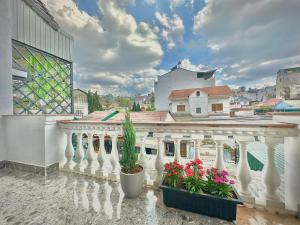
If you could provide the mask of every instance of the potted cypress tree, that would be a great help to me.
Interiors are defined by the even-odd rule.
[[[123,143],[121,156],[120,161],[121,168],[120,175],[121,185],[124,193],[126,197],[132,198],[136,197],[141,193],[143,189],[144,177],[144,170],[142,166],[137,163],[138,158],[138,154],[135,147],[136,139],[136,133],[132,121],[130,120],[130,116],[129,112],[126,112],[125,118],[122,129],[123,131]]]

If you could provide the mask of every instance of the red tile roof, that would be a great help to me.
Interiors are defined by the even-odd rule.
[[[195,88],[191,89],[173,90],[169,96],[169,99],[183,99],[187,98],[196,91],[200,91],[204,92],[210,96],[228,96],[232,93],[229,87],[227,86],[217,86],[213,87]]]
[[[156,122],[167,121],[168,112],[166,111],[154,111],[152,112],[130,112],[130,117],[133,123],[134,122]],[[96,111],[83,118],[82,120],[89,121],[100,121],[109,115],[113,113],[113,111]],[[106,121],[113,122],[122,122],[125,118],[125,114],[126,113],[120,112],[115,115],[114,115]]]

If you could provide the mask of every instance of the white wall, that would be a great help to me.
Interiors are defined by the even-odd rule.
[[[5,141],[4,137],[3,120],[3,116],[0,115],[0,162],[4,160],[6,160],[6,152],[5,145],[4,141]]]
[[[74,111],[75,115],[77,112],[75,111],[81,111],[83,116],[87,116],[88,114],[88,103],[82,103],[74,102]]]
[[[41,166],[45,166],[45,153],[44,148],[45,144],[44,131],[44,116],[13,116],[4,116],[4,127],[5,131],[4,133],[4,137],[6,141],[7,159],[9,161],[17,162],[32,165]]]
[[[200,96],[198,96],[196,95],[197,91],[195,91],[192,95],[191,94],[189,98],[190,110],[190,114],[193,116],[197,116],[206,115],[208,112],[208,95],[206,93],[202,92],[200,92]],[[201,114],[197,113],[196,112],[196,108],[201,108]]]
[[[12,12],[13,16],[12,25],[12,35],[13,39],[17,40],[24,43],[42,50],[67,60],[72,61],[73,38],[61,30],[56,30],[52,27],[39,15],[28,5],[22,0],[9,0],[9,2],[12,2]]]
[[[65,134],[62,133],[56,122],[58,120],[72,119],[74,116],[47,115],[16,115],[14,116],[3,116],[3,123],[5,144],[7,155],[6,160],[16,162],[32,165],[45,167],[55,163],[59,162],[63,155],[66,144],[66,139]]]
[[[11,115],[13,112],[13,106],[12,83],[12,78],[11,74],[12,66],[12,58],[11,35],[11,1],[5,0],[0,0],[0,115]]]
[[[230,101],[229,97],[225,98],[219,97],[213,97],[215,98],[210,97],[208,100],[208,113],[215,113],[213,112],[212,111],[212,104],[223,104],[223,112],[219,112],[221,113],[224,113],[229,114],[230,110]]]
[[[171,71],[165,74],[158,77],[158,79],[157,84],[156,82],[154,86],[155,102],[155,107],[157,111],[168,110],[169,110],[169,102],[168,98],[172,90],[187,89],[193,88],[210,87],[215,86],[215,78],[206,80],[202,78],[197,78],[197,72],[190,71],[183,69],[180,68],[173,71]]]
[[[171,107],[171,111],[172,113],[185,114],[189,114],[190,108],[189,104],[188,99],[184,100],[172,100],[171,103],[172,103]],[[185,105],[185,112],[177,112],[177,105]]]

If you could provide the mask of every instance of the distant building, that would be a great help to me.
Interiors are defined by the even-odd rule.
[[[300,66],[295,68],[280,69],[277,73],[276,88],[276,98],[280,98],[285,100],[289,100],[293,99],[296,100],[300,99]]]
[[[230,108],[230,99],[231,91],[228,86],[216,86],[214,87],[209,87],[189,89],[177,90],[173,90],[169,96],[169,102],[170,112],[174,115],[183,115],[185,114],[190,115],[193,117],[198,117],[218,114],[220,115],[229,114]]]
[[[155,103],[155,107],[157,111],[162,111],[169,110],[169,100],[168,98],[172,91],[177,90],[197,88],[208,87],[215,87],[215,79],[214,74],[216,70],[196,71],[192,71],[185,69],[181,68],[179,64],[171,69],[171,71],[163,75],[159,76],[157,81],[155,82],[154,87]]]
[[[231,108],[240,108],[249,107],[251,102],[251,100],[249,98],[241,96],[233,96],[232,98],[231,96],[230,104]]]
[[[74,106],[74,113],[76,117],[82,117],[88,115],[88,102],[87,93],[80,89],[75,89],[73,90]]]

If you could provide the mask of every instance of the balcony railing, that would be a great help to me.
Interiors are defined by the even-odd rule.
[[[210,136],[215,142],[215,157],[213,162],[204,162],[204,165],[212,165],[219,169],[225,169],[228,164],[224,162],[223,149],[223,144],[227,142],[229,138],[235,140],[239,146],[239,158],[237,166],[233,165],[231,175],[236,177],[237,181],[237,188],[243,201],[252,204],[262,204],[268,207],[284,207],[284,199],[280,198],[278,191],[283,182],[275,164],[275,149],[278,144],[284,143],[284,137],[294,137],[298,135],[298,130],[296,126],[292,124],[281,124],[270,121],[266,122],[251,122],[219,123],[215,122],[199,123],[180,122],[174,123],[163,122],[157,123],[135,123],[137,135],[137,144],[140,148],[139,161],[145,169],[145,184],[150,186],[157,187],[162,181],[164,167],[163,166],[165,162],[176,160],[183,162],[189,160],[185,157],[181,157],[180,150],[180,143],[187,140],[193,144],[195,149],[193,158],[203,158],[201,154],[203,149],[202,142],[206,136]],[[60,121],[59,125],[66,135],[67,139],[65,153],[65,159],[60,169],[116,181],[119,180],[119,172],[120,168],[119,161],[118,140],[122,135],[122,124],[114,122],[74,121]],[[253,173],[250,169],[247,157],[247,145],[253,141],[263,142],[266,147],[266,161],[263,171],[257,176],[261,176],[261,182],[262,192],[260,196],[254,195],[250,187],[253,181]],[[164,140],[174,142],[174,156],[167,156],[165,153]],[[111,142],[111,150],[109,154],[105,149],[105,140],[109,135]],[[158,149],[155,155],[146,154],[146,148],[154,148]],[[76,147],[73,145],[71,140],[75,133],[77,141]],[[94,140],[99,140],[99,149],[94,149]],[[87,149],[85,150],[83,146],[83,141],[87,138]]]

